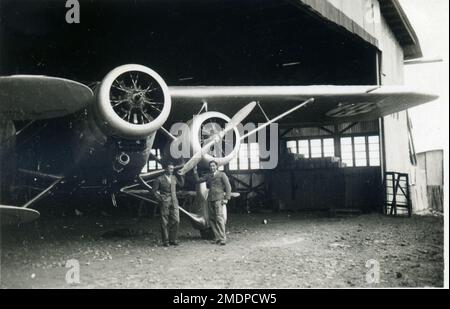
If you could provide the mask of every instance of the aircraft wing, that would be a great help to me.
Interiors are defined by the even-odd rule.
[[[250,101],[258,100],[269,118],[297,105],[301,102],[310,98],[315,98],[314,103],[285,117],[280,123],[290,124],[299,122],[306,123],[335,124],[339,123],[369,120],[375,119],[425,103],[435,100],[438,96],[421,92],[404,86],[266,86],[232,86],[228,87],[200,86],[184,87],[178,86],[169,88],[177,119],[182,119],[177,115],[187,115],[192,114],[192,106],[201,107],[204,102],[208,102],[208,110],[219,111],[229,115],[233,114]],[[257,112],[256,108],[254,113],[249,116],[249,121],[258,122],[265,122],[266,120],[262,112]]]
[[[87,106],[93,98],[93,93],[90,88],[80,83],[70,80],[52,77],[31,75],[16,75],[10,76],[0,77],[0,115],[12,120],[35,120],[61,117],[76,112]]]
[[[186,115],[191,115],[200,109],[204,102],[208,102],[208,109],[222,112],[226,114],[233,114],[250,101],[259,101],[264,110],[269,117],[279,114],[280,110],[285,110],[298,105],[301,101],[314,98],[315,102],[306,108],[285,117],[280,123],[314,123],[329,124],[376,119],[421,104],[435,100],[437,96],[401,86],[239,86],[174,86],[169,88],[174,108],[170,117],[172,121],[186,120]],[[61,117],[78,111],[87,106],[93,99],[93,91],[85,85],[71,80],[46,76],[26,75],[10,76],[0,77],[0,115],[12,120],[35,120]],[[249,121],[258,122],[266,122],[262,113],[256,112],[249,116]]]

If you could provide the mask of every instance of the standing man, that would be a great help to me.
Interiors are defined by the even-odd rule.
[[[179,222],[179,211],[178,206],[179,206],[176,194],[176,186],[182,187],[184,184],[184,177],[179,175],[175,176],[174,173],[174,166],[172,163],[168,163],[165,168],[165,173],[157,178],[152,187],[152,191],[160,205],[161,224],[162,242],[163,246],[168,247],[170,245],[178,246],[177,234]]]
[[[231,186],[228,178],[226,174],[218,170],[218,165],[216,161],[209,162],[210,173],[202,177],[199,178],[196,166],[193,170],[195,179],[197,183],[207,182],[206,183],[209,190],[207,200],[208,204],[209,222],[214,234],[214,242],[221,245],[226,245],[226,234],[225,230],[226,218],[226,206],[231,196]]]

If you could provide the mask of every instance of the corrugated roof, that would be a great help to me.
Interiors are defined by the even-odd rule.
[[[380,5],[381,13],[392,30],[394,34],[404,50],[404,56],[405,60],[408,60],[422,57],[423,56],[419,41],[417,36],[412,26],[400,4],[398,0],[379,0]]]

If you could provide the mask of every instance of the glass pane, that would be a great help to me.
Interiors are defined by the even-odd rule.
[[[321,141],[320,139],[310,140],[311,150],[311,158],[318,158],[322,157]]]
[[[368,158],[366,156],[366,152],[355,152],[355,159],[364,159]]]
[[[369,151],[377,151],[378,153],[379,149],[379,144],[369,144]]]
[[[249,168],[248,159],[246,158],[247,159],[239,160],[239,169],[244,170],[248,170]]]
[[[380,154],[379,141],[379,137],[377,136],[370,136],[368,137],[369,147],[369,165],[372,166],[380,166]]]
[[[341,138],[341,158],[343,163],[348,167],[352,167],[353,165],[353,159],[352,142],[351,144],[352,139],[350,138]]]
[[[369,136],[368,139],[368,143],[371,144],[379,144],[379,136]]]
[[[367,166],[367,162],[365,157],[364,159],[355,159],[355,166],[359,167],[366,166]]]
[[[349,137],[345,137],[347,138],[341,138],[341,145],[351,145],[352,143],[351,138]]]
[[[309,158],[309,145],[308,140],[299,140],[298,143],[299,146],[298,153],[304,156],[304,158]]]
[[[344,157],[344,155],[351,156],[352,156],[352,149],[351,145],[341,145],[341,152]]]
[[[160,165],[156,160],[149,160],[148,165],[148,170],[153,170],[162,169],[161,163]],[[152,155],[159,159],[161,159],[160,150],[158,149],[151,149],[150,152]]]
[[[156,165],[156,161],[152,160],[151,159],[148,163],[148,166],[149,170],[154,170],[158,167]]]
[[[253,143],[251,144],[250,145],[250,157],[253,158],[259,158],[259,145],[257,143]]]
[[[244,155],[245,157],[248,153],[248,144],[242,144],[240,147],[239,151],[239,155]]]
[[[324,151],[324,157],[332,157],[335,155],[334,148],[334,140],[332,139],[324,139],[323,141],[324,147],[323,145]]]
[[[324,147],[330,146],[334,146],[334,140],[330,138],[331,139],[324,139],[323,141]]]
[[[354,137],[354,144],[357,145],[361,144],[365,144],[365,137]]]
[[[359,167],[363,166],[367,166],[367,160],[366,145],[366,141],[365,137],[355,137],[354,139],[355,159],[355,166]]]
[[[259,160],[254,161],[253,159],[250,163],[250,168],[253,169],[260,169],[260,164]]]
[[[290,149],[290,153],[298,153],[297,148],[297,141],[287,141],[287,147],[289,151]]]
[[[365,152],[366,148],[366,145],[364,144],[355,144],[355,152]]]
[[[238,169],[237,162],[230,162],[229,165],[229,170],[236,170]]]
[[[250,146],[250,168],[253,169],[259,169],[260,167],[260,161],[259,144],[257,143],[251,143]]]

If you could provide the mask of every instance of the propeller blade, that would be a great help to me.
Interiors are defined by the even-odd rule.
[[[194,154],[194,156],[184,165],[182,169],[179,170],[179,174],[184,175],[197,165],[201,160],[203,156],[205,147],[207,152],[214,143],[214,141],[210,142],[201,149],[201,150]]]
[[[233,129],[247,117],[255,107],[257,103],[254,101],[248,104],[238,111],[231,119],[227,124],[224,130],[216,134],[217,135],[208,142],[208,143],[203,146],[201,150],[194,154],[193,156],[184,166],[179,172],[182,176],[185,174],[197,165],[201,160],[204,154],[207,153],[214,144],[219,142],[225,135],[228,132]]]
[[[252,111],[256,106],[257,102],[253,101],[248,104],[241,109],[232,117],[230,121],[227,125],[225,129],[226,133],[241,123]]]

